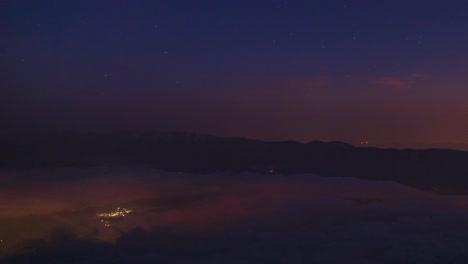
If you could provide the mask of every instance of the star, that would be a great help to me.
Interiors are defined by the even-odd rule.
[[[324,50],[325,48],[325,44],[323,38],[321,41],[321,46]]]

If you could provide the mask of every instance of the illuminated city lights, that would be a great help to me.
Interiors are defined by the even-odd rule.
[[[117,209],[113,211],[110,212],[100,213],[97,214],[97,217],[101,219],[100,222],[104,224],[105,227],[107,227],[111,226],[111,221],[120,219],[126,216],[133,211],[129,209],[117,207]]]

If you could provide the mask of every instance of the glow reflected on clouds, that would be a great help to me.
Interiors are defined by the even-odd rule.
[[[39,179],[45,175],[62,175],[62,179],[50,182],[28,184],[23,181],[10,182],[15,188],[1,193],[0,233],[12,248],[3,246],[5,252],[12,252],[31,240],[49,240],[56,228],[65,228],[81,239],[118,243],[120,236],[137,228],[150,232],[155,229],[173,231],[203,237],[221,237],[228,242],[233,233],[239,233],[242,239],[254,234],[263,238],[270,236],[285,240],[276,243],[286,243],[289,236],[297,237],[301,241],[311,240],[315,243],[337,243],[344,240],[350,243],[362,243],[342,250],[364,251],[373,244],[396,243],[401,240],[431,237],[437,231],[442,237],[454,237],[456,232],[468,232],[468,198],[460,196],[443,196],[427,193],[391,182],[370,182],[351,178],[325,177],[310,175],[296,175],[288,176],[245,174],[221,174],[199,175],[160,172],[148,169],[134,170],[123,170],[91,169],[75,170],[33,171],[29,175],[18,173],[15,177],[35,177]],[[110,212],[118,208],[131,208],[132,212],[106,226],[96,220],[96,215],[103,212]],[[453,238],[455,243],[461,242]]]

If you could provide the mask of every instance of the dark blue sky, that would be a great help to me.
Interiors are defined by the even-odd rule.
[[[1,128],[8,132],[61,131],[181,130],[227,136],[243,136],[263,139],[330,140],[344,140],[354,143],[364,139],[378,145],[395,146],[444,142],[468,142],[468,14],[468,1],[365,1],[252,1],[2,1],[0,5],[0,75],[2,115],[6,125]]]

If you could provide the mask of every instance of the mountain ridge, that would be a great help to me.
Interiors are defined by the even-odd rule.
[[[135,166],[147,166],[164,170],[197,173],[205,173],[217,171],[232,172],[253,172],[283,174],[310,173],[326,176],[343,176],[374,180],[388,180],[434,192],[452,194],[468,194],[468,152],[458,150],[436,149],[387,149],[371,147],[357,147],[347,143],[336,141],[329,142],[313,141],[306,143],[294,141],[264,141],[235,137],[227,138],[181,132],[165,132],[151,133],[138,133],[107,134],[101,133],[61,133],[35,136],[21,135],[0,136],[0,168],[26,169],[46,167]]]

